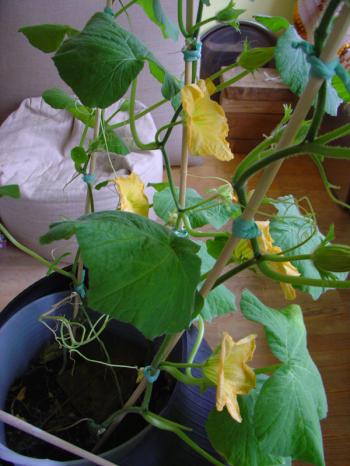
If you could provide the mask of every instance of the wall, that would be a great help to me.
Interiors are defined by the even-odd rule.
[[[290,20],[292,19],[293,5],[293,0],[237,0],[236,6],[247,11],[240,17],[243,19],[252,19],[252,15],[262,14],[269,15],[284,16]],[[229,0],[212,0],[212,5],[206,9],[206,17],[212,16],[217,11],[223,8],[227,5]]]

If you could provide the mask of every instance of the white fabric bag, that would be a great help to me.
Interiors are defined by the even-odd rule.
[[[17,110],[9,116],[0,128],[0,185],[19,184],[21,192],[21,199],[0,198],[0,218],[17,240],[47,258],[58,257],[67,251],[72,254],[64,260],[69,263],[73,260],[76,247],[75,241],[61,241],[44,246],[39,244],[39,237],[47,231],[50,224],[64,219],[74,219],[84,214],[87,185],[80,176],[71,181],[75,173],[70,154],[71,149],[79,144],[84,125],[70,115],[67,111],[54,109],[49,106],[39,97],[25,99]],[[119,175],[134,172],[139,175],[145,185],[156,182],[161,182],[163,173],[162,158],[160,151],[139,152],[133,145],[128,125],[117,130],[132,151],[126,156],[102,153],[97,153],[96,183],[114,177],[115,173]],[[117,209],[118,197],[113,184],[98,191],[94,189],[95,211]],[[152,116],[148,114],[135,122],[141,140],[146,143],[153,140],[156,129]],[[109,124],[113,124],[128,119],[127,112],[119,112]],[[117,103],[105,111],[108,118],[121,104]],[[154,189],[146,188],[146,194],[151,204]],[[144,105],[137,103],[136,112],[142,111]],[[92,129],[87,136],[92,139]]]

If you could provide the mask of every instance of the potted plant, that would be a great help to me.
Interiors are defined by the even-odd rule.
[[[77,100],[58,90],[48,90],[43,97],[53,108],[66,108],[87,125],[79,146],[72,148],[72,162],[87,186],[87,208],[83,217],[58,222],[39,240],[45,244],[75,236],[80,246],[71,269],[62,269],[58,261],[48,262],[17,242],[2,224],[1,233],[25,252],[47,264],[55,279],[49,293],[35,289],[35,301],[29,302],[28,293],[23,295],[25,306],[17,313],[10,304],[0,335],[4,355],[16,335],[22,343],[21,361],[2,363],[3,376],[9,378],[0,388],[0,401],[3,405],[9,386],[50,337],[40,356],[46,365],[54,360],[53,377],[65,374],[59,387],[70,385],[66,372],[69,357],[109,368],[113,396],[119,392],[118,370],[128,371],[122,382],[131,384],[131,396],[101,420],[80,416],[94,434],[95,447],[79,448],[60,438],[61,427],[54,436],[1,409],[0,420],[96,464],[137,464],[124,453],[141,449],[141,443],[151,446],[138,464],[173,464],[178,445],[170,447],[169,437],[181,439],[185,448],[184,464],[200,464],[255,466],[291,464],[294,459],[322,466],[324,459],[320,422],[327,414],[327,403],[321,377],[309,354],[302,309],[293,303],[277,311],[244,290],[239,306],[245,318],[263,325],[270,349],[278,362],[273,366],[254,368],[255,335],[243,335],[237,342],[225,332],[220,345],[211,352],[203,343],[206,321],[234,310],[233,296],[223,284],[247,268],[280,283],[286,299],[294,300],[297,288],[317,298],[329,288],[349,288],[349,246],[334,244],[332,227],[325,237],[318,229],[314,215],[305,214],[291,194],[273,200],[265,195],[285,158],[307,153],[313,158],[324,180],[323,158],[350,158],[349,148],[329,144],[350,132],[348,124],[319,137],[318,131],[325,110],[332,113],[350,87],[348,74],[334,57],[350,20],[350,5],[339,0],[330,0],[315,35],[315,46],[303,41],[284,18],[258,17],[261,22],[275,32],[282,31],[276,48],[245,49],[235,62],[205,81],[197,79],[197,65],[200,55],[199,27],[216,19],[237,28],[240,11],[232,1],[213,17],[203,20],[203,12],[210,0],[200,0],[195,13],[192,0],[186,0],[186,25],[183,21],[182,0],[178,1],[178,29],[184,37],[185,82],[173,77],[135,36],[118,25],[118,17],[136,2],[168,38],[178,30],[166,17],[159,1],[133,0],[121,7],[108,0],[105,11],[95,13],[81,32],[64,25],[39,25],[21,29],[31,43],[42,51],[54,53],[53,60],[62,79],[74,90]],[[274,131],[239,163],[231,180],[224,180],[204,198],[187,186],[188,155],[213,156],[224,163],[234,157],[227,140],[228,126],[223,109],[210,97],[274,58],[282,79],[301,97],[293,111],[285,107],[285,115]],[[94,167],[99,149],[121,156],[129,149],[104,114],[104,109],[124,97],[129,89],[131,95],[119,105],[129,110],[129,119],[121,124],[129,125],[135,144],[141,149],[162,151],[168,182],[155,185],[153,208],[163,224],[147,219],[149,207],[141,182],[134,173],[95,184]],[[138,137],[135,106],[138,74],[145,66],[160,84],[163,100],[146,111],[169,100],[175,109],[168,124],[158,130],[154,141],[146,144]],[[116,455],[92,456],[91,450],[99,454],[106,438],[132,416],[153,426],[152,432],[167,432],[166,437],[150,437],[150,428],[142,429],[132,440],[121,445]],[[180,187],[175,186],[166,148],[174,125],[184,125]],[[119,195],[119,208],[114,211],[94,212],[93,191],[114,185]],[[17,455],[1,444],[0,457],[21,464],[63,464]],[[201,419],[198,436],[190,421],[206,394],[205,420]],[[237,77],[215,86],[212,81],[238,65],[244,69]],[[132,344],[122,343],[124,360],[115,362],[113,349],[125,334]],[[170,393],[164,405],[156,407],[160,387],[170,385]],[[15,388],[11,408],[27,396],[23,387]],[[259,171],[264,170],[252,193],[247,191],[247,181]],[[179,389],[187,407],[171,409]],[[142,348],[136,358],[143,362],[129,364],[129,354],[137,347]],[[2,187],[0,194],[18,196],[18,187]],[[274,207],[274,214],[267,220],[261,205]],[[92,373],[75,375],[81,386]],[[110,398],[106,395],[96,403],[100,411]],[[86,141],[87,128],[94,127],[94,139]],[[91,356],[89,345],[98,346]],[[311,119],[305,119],[314,104]],[[204,427],[211,444],[204,438]],[[342,11],[334,20],[338,6]],[[221,228],[228,224],[231,230]]]

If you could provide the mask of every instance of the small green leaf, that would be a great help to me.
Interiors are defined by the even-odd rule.
[[[350,95],[342,80],[336,75],[332,78],[332,84],[336,91],[338,95],[342,100],[343,101],[347,103],[350,102]],[[350,74],[347,70],[348,75]]]
[[[102,182],[97,184],[95,187],[96,191],[97,190],[103,189],[102,188],[107,186],[110,182],[109,180],[106,180]]]
[[[263,387],[256,403],[254,421],[257,438],[264,449],[271,454],[290,457],[321,466],[325,465],[323,452],[322,437],[319,420],[325,417],[327,413],[327,401],[321,377],[307,350],[306,331],[303,320],[302,310],[296,305],[291,305],[277,311],[266,306],[248,291],[243,291],[241,302],[241,310],[247,319],[264,325],[268,343],[273,353],[284,364],[276,370]]]
[[[68,240],[75,234],[76,230],[76,221],[67,221],[51,224],[48,233],[40,237],[40,244],[49,244],[55,241],[64,239]]]
[[[245,10],[239,9],[234,8],[235,2],[231,0],[227,6],[216,14],[216,21],[230,25],[236,29],[239,29],[239,22],[238,20],[239,16],[245,12]]]
[[[165,14],[162,8],[160,0],[137,0],[137,4],[142,7],[146,14],[152,22],[159,26],[163,34],[164,38],[170,38],[176,42],[179,36],[179,32],[178,28]]]
[[[231,209],[224,204],[214,200],[195,209],[188,211],[188,216],[193,228],[197,228],[209,224],[219,230],[231,217]],[[158,193],[155,193],[153,201],[155,213],[167,223],[171,220],[172,215],[176,212],[176,207],[169,187]],[[186,207],[191,207],[203,201],[203,199],[194,189],[188,189],[186,192]],[[176,192],[178,193],[178,188]]]
[[[79,33],[77,30],[67,25],[53,24],[42,24],[40,25],[28,26],[20,28],[18,32],[22,32],[33,46],[46,53],[55,52],[59,48],[63,41],[66,36],[72,37]]]
[[[150,72],[162,85],[161,91],[164,98],[171,100],[175,98],[179,93],[183,85],[183,83],[170,73],[157,61],[153,55],[149,54],[146,58],[148,63]]]
[[[155,191],[160,192],[169,187],[169,183],[167,182],[162,182],[158,183],[148,183],[147,187],[151,187],[155,189]]]
[[[239,406],[242,417],[242,423],[238,423],[233,420],[226,409],[220,412],[215,409],[209,415],[206,427],[210,440],[215,449],[223,455],[230,465],[235,466],[272,466],[287,465],[287,459],[280,457],[274,457],[263,450],[255,434],[254,417],[254,411],[257,398],[263,385],[268,378],[262,374],[257,377],[257,387],[247,395],[238,397]]]
[[[146,218],[131,213],[112,211],[97,213],[82,217],[74,222],[65,222],[55,225],[40,241],[46,242],[67,237],[75,232],[83,260],[89,270],[88,304],[93,309],[134,325],[149,339],[164,334],[175,333],[185,329],[191,321],[196,289],[199,281],[200,273],[200,260],[196,254],[199,247],[190,240],[179,237],[164,227]]]
[[[277,210],[277,215],[272,218],[270,224],[270,233],[274,240],[276,245],[285,250],[298,245],[308,238],[311,238],[305,243],[285,255],[311,254],[324,240],[324,237],[310,217],[303,216],[292,195],[288,195],[274,200],[270,199],[270,203],[272,203]],[[319,279],[327,277],[315,267],[311,260],[301,260],[292,262],[302,276]],[[299,288],[308,293],[316,300],[329,289],[326,288],[304,285]],[[334,273],[334,279],[344,280],[348,274],[345,273]]]
[[[9,197],[16,198],[16,199],[20,198],[20,190],[18,185],[12,184],[14,185],[10,185],[0,186],[0,198],[3,197]]]
[[[237,60],[238,64],[243,68],[247,70],[252,72],[260,68],[273,59],[274,55],[275,49],[274,47],[265,47],[261,48],[245,49],[239,56]]]
[[[82,173],[83,170],[82,165],[86,164],[88,162],[89,158],[89,157],[84,148],[80,146],[75,146],[71,151],[71,157],[75,165],[75,168],[77,172]]]
[[[299,47],[294,46],[304,40],[299,36],[294,27],[290,26],[286,32],[280,37],[277,43],[275,54],[276,67],[283,82],[289,86],[292,92],[299,96],[304,90],[309,80],[310,70],[310,65],[307,60],[304,51]],[[327,93],[325,109],[326,112],[333,116],[337,116],[337,110],[342,101],[333,87],[331,81],[327,81]]]
[[[283,17],[279,16],[278,16],[256,15],[258,16],[254,16],[254,19],[261,24],[272,31],[272,32],[277,33],[281,31],[282,30],[286,30],[288,29],[290,25],[287,19]]]
[[[130,152],[128,148],[120,136],[118,136],[114,130],[110,127],[106,127],[104,133],[102,130],[98,138],[93,141],[92,142],[89,147],[89,150],[93,152],[98,151],[107,151],[119,155],[126,155]]]
[[[53,88],[48,90],[43,93],[43,100],[49,105],[53,108],[58,109],[64,109],[71,113],[74,117],[86,124],[90,127],[94,127],[95,117],[92,109],[89,108],[80,104],[78,100],[71,97],[67,93],[60,89]]]

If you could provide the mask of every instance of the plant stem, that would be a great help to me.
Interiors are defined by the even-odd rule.
[[[168,366],[162,366],[162,368],[165,372],[169,373],[172,377],[181,382],[186,384],[195,385],[201,385],[205,382],[205,378],[198,378],[194,377],[191,375],[185,374],[175,367],[167,365]]]
[[[343,280],[345,281],[338,280],[315,279],[304,277],[299,277],[288,275],[281,274],[271,269],[268,264],[264,261],[258,262],[258,266],[262,273],[272,279],[279,282],[288,283],[294,286],[304,286],[302,285],[311,286],[328,288],[345,289],[350,289],[350,280]]]
[[[223,82],[217,86],[215,92],[220,92],[226,88],[237,82],[252,72],[249,71],[247,70],[240,73],[234,77],[228,80]]]
[[[137,130],[135,122],[135,110],[136,96],[137,82],[137,78],[135,78],[132,83],[131,87],[130,98],[130,128],[134,141],[139,148],[144,151],[157,149],[160,147],[155,142],[151,143],[145,144],[140,140]]]
[[[130,0],[129,3],[128,3],[114,14],[115,19],[123,13],[127,11],[127,9],[137,2],[137,0]]]
[[[178,21],[178,25],[181,32],[184,38],[190,37],[187,31],[183,22],[183,0],[178,0],[177,4],[178,6],[177,11]]]
[[[213,16],[199,22],[196,22],[196,24],[194,24],[190,31],[191,36],[192,35],[198,31],[204,25],[210,22],[216,21],[216,16]]]
[[[303,254],[291,256],[286,256],[264,254],[260,256],[258,260],[261,261],[280,262],[284,262],[302,260],[311,260],[312,256],[311,254]]]
[[[198,331],[196,339],[189,356],[187,362],[188,365],[191,365],[194,361],[198,351],[202,343],[204,337],[205,329],[205,323],[203,318],[199,315],[198,318]],[[188,376],[192,376],[191,367],[192,366],[188,366],[186,369],[186,373]]]
[[[186,124],[183,124],[182,141],[181,157],[180,176],[180,181],[179,204],[181,209],[185,209],[186,205],[187,174],[188,172],[188,158],[189,154],[188,147],[188,133],[187,129]],[[193,0],[187,0],[186,5],[186,27],[187,31],[190,31],[193,24]],[[192,80],[192,67],[191,62],[185,62],[185,85],[191,84]]]
[[[340,138],[349,134],[350,132],[350,123],[348,123],[344,125],[322,135],[317,137],[318,138],[314,140],[314,143],[322,145],[326,144]]]
[[[180,208],[178,202],[176,188],[173,178],[170,164],[168,156],[166,150],[164,146],[161,146],[160,150],[161,150],[163,157],[164,164],[166,169],[167,176],[171,192],[175,205],[178,211]]]
[[[238,66],[238,63],[236,62],[234,63],[223,68],[222,68],[215,73],[209,76],[207,79],[212,80],[212,81],[218,78],[223,74],[232,69]]]
[[[116,464],[95,455],[64,440],[42,430],[32,425],[27,422],[4,411],[0,409],[0,420],[4,423],[9,425],[41,440],[66,451],[74,455],[85,459],[92,462],[94,464],[102,466],[117,466]]]
[[[325,81],[322,85],[318,94],[316,108],[315,107],[313,118],[307,135],[306,140],[313,142],[316,137],[318,133],[323,119],[326,100],[327,94],[327,85]]]
[[[149,113],[154,110],[168,102],[168,100],[167,99],[163,99],[159,101],[158,101],[142,111],[134,115],[134,119],[135,121],[141,118]],[[130,124],[130,119],[109,126],[111,127],[109,128],[116,129],[125,126],[129,124]],[[112,119],[114,115],[111,115],[106,122],[107,124]]]
[[[213,286],[213,289],[222,284],[229,279],[246,269],[251,267],[256,264],[257,260],[255,257],[231,269],[225,273],[220,276],[216,281]]]
[[[221,462],[208,453],[197,444],[187,435],[182,431],[179,429],[173,432],[177,435],[195,451],[206,459],[212,464],[216,466],[226,466]]]
[[[203,363],[179,363],[167,361],[165,361],[160,364],[161,369],[167,366],[169,367],[182,368],[189,368],[187,367],[194,368],[201,368],[203,367]]]
[[[54,265],[49,261],[45,259],[41,256],[17,241],[5,227],[4,225],[0,223],[0,231],[10,242],[12,244],[17,248],[29,256],[33,258],[39,262],[47,267],[52,269],[64,276],[71,279],[75,283],[75,276],[71,273],[62,269],[55,265]]]
[[[183,218],[184,224],[186,229],[191,236],[199,238],[205,238],[209,237],[218,238],[226,238],[230,237],[228,232],[203,231],[195,230],[193,229],[189,220],[186,214],[184,214],[182,218]]]

